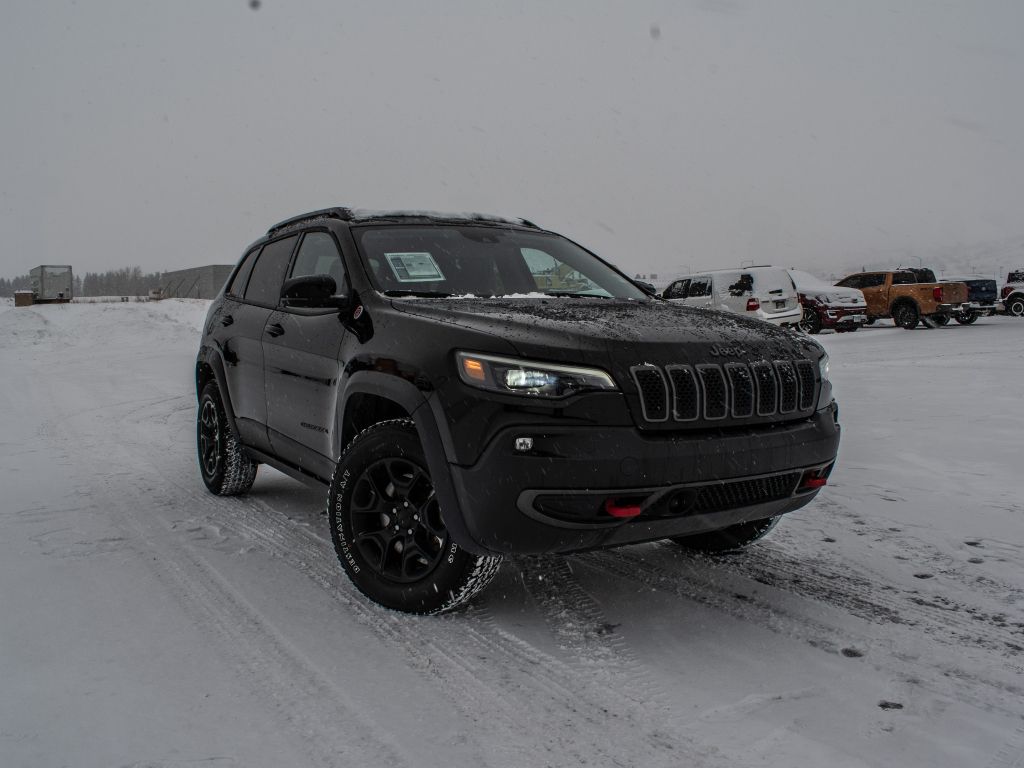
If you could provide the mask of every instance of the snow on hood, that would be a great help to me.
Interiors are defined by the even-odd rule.
[[[710,348],[722,344],[740,347],[754,359],[765,357],[805,357],[817,359],[821,347],[806,337],[761,321],[730,313],[663,302],[607,299],[556,299],[546,296],[541,299],[511,299],[507,297],[488,299],[464,299],[454,302],[444,299],[403,299],[392,304],[399,311],[500,336],[523,355],[579,363],[596,354],[610,354],[615,361],[629,360],[632,365],[643,359],[667,363],[706,362]]]

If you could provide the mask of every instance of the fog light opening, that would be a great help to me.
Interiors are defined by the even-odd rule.
[[[534,449],[534,439],[531,437],[517,437],[514,443],[514,447],[517,452],[528,452]]]

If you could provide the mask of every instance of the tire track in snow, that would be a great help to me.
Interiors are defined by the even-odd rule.
[[[658,680],[631,650],[623,637],[607,619],[600,605],[579,583],[573,571],[571,559],[561,556],[515,558],[512,563],[518,569],[523,585],[540,610],[561,648],[570,654],[578,667],[635,704],[659,714],[656,720],[662,728],[673,729],[680,723],[670,721],[662,715],[670,711],[669,698]]]
[[[644,704],[623,709],[621,699],[601,684],[497,626],[478,601],[464,612],[435,617],[416,617],[395,613],[376,606],[355,591],[340,568],[330,542],[255,498],[230,500],[209,496],[196,497],[206,507],[217,506],[217,525],[258,546],[310,578],[342,605],[346,612],[396,650],[411,668],[427,678],[463,716],[480,727],[492,743],[520,744],[524,734],[531,734],[531,745],[539,741],[556,764],[570,761],[616,765],[676,765],[680,754],[711,756],[713,750],[699,747],[683,737],[652,731],[650,723],[655,710]],[[507,759],[530,759],[519,753]],[[587,738],[580,739],[581,726]]]
[[[325,766],[344,764],[383,764],[412,768],[418,764],[415,757],[402,753],[380,728],[365,720],[344,693],[324,678],[214,569],[183,546],[170,542],[162,530],[155,535],[145,529],[139,515],[122,515],[123,522],[135,532],[134,541],[144,542],[150,556],[145,561],[172,592],[187,614],[194,617],[194,626],[216,638],[218,652],[227,654],[250,687],[258,691],[260,699],[271,704],[279,716],[276,720],[293,735],[293,740],[314,764]],[[343,731],[338,728],[339,723],[346,724]]]
[[[877,639],[858,634],[847,627],[838,628],[797,613],[776,599],[752,593],[749,574],[731,567],[740,557],[728,555],[727,562],[717,563],[713,557],[674,552],[667,556],[673,559],[667,565],[662,561],[663,551],[676,545],[653,545],[641,552],[632,547],[594,552],[576,556],[580,562],[604,573],[610,573],[650,588],[723,611],[742,621],[753,620],[777,633],[792,637],[827,652],[840,653],[845,648],[868,648],[877,644]],[[893,665],[886,663],[886,656],[891,655],[902,661],[910,660],[939,674],[928,686],[944,694],[982,708],[994,707],[991,692],[999,692],[1004,700],[1001,710],[1012,715],[1019,714],[1020,685],[990,676],[967,671],[956,665],[963,648],[950,641],[949,646],[958,652],[944,661],[914,651],[900,651],[898,646],[907,644],[901,636],[888,636],[885,641],[894,649],[880,658],[874,656],[867,662],[881,670],[899,677],[902,664]],[[920,639],[919,626],[911,622],[901,622],[910,633],[912,649]],[[785,583],[754,582],[785,594]],[[1004,662],[1000,667],[1020,678],[1021,668]],[[809,594],[789,593],[801,597],[820,599],[822,595],[812,590]],[[871,623],[889,624],[872,619],[873,612],[862,618]],[[993,661],[989,652],[983,660],[987,669]],[[987,692],[974,690],[983,685]],[[917,679],[916,684],[926,685]]]

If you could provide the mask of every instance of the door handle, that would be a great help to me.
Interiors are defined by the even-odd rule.
[[[226,327],[232,325],[234,321],[233,316],[229,314],[222,317],[221,320],[221,325]]]
[[[276,323],[270,325],[266,328],[265,333],[275,338],[285,334],[285,330],[280,324]]]

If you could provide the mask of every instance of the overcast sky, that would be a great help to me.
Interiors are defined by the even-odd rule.
[[[526,217],[573,237],[631,272],[734,266],[748,260],[802,266],[822,274],[858,259],[1020,239],[1024,230],[1024,2],[875,0],[703,0],[652,2],[434,0],[430,2],[265,0],[253,11],[248,0],[5,0],[0,35],[0,276],[15,276],[40,263],[71,263],[78,273],[137,265],[148,271],[232,261],[273,222],[302,211],[333,205],[471,210]]]

